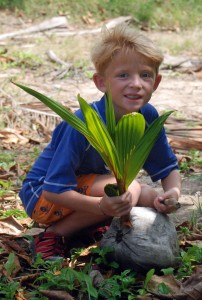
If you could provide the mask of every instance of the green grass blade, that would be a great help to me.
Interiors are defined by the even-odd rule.
[[[169,111],[164,114],[153,121],[152,123],[147,129],[144,135],[140,141],[137,146],[131,154],[130,158],[128,159],[128,163],[126,167],[128,171],[127,177],[126,180],[126,184],[127,188],[142,168],[159,135],[160,131],[161,131],[166,120],[173,111]]]

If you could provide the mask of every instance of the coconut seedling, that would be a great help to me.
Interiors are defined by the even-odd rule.
[[[105,187],[105,191],[108,196],[113,196],[120,195],[127,191],[130,184],[138,174],[142,168],[166,120],[172,111],[167,112],[155,119],[150,126],[146,128],[145,120],[142,114],[136,112],[125,115],[117,122],[116,122],[112,99],[110,93],[105,97],[106,115],[106,125],[101,119],[95,110],[78,94],[78,101],[84,117],[84,121],[83,121],[59,103],[36,91],[26,86],[12,82],[17,86],[38,99],[42,102],[73,127],[85,136],[89,142],[98,152],[108,167],[115,176],[117,184],[116,186],[108,185]],[[127,216],[122,219],[126,225],[130,218]]]

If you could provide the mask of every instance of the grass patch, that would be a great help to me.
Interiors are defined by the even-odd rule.
[[[30,52],[21,51],[17,50],[12,53],[13,56],[12,61],[3,63],[1,63],[1,67],[4,69],[10,68],[19,67],[23,69],[29,68],[31,69],[35,67],[33,66],[39,65],[43,62],[42,61],[39,57],[35,55]]]
[[[187,34],[182,36],[181,31],[177,32],[164,32],[158,40],[158,44],[161,48],[164,53],[166,53],[169,48],[169,53],[172,55],[179,55],[179,53],[190,54],[198,56],[202,55],[202,31],[199,29],[195,28],[195,29],[191,31],[187,31],[186,33]],[[155,37],[155,32],[154,34],[154,39]]]
[[[186,154],[191,158],[188,160],[186,160],[179,162],[180,171],[181,173],[190,174],[193,172],[194,168],[198,168],[201,169],[202,167],[202,161],[201,152],[198,150],[191,150]],[[198,175],[193,175],[188,178],[193,181],[200,180],[200,178],[201,176],[197,174]]]
[[[99,22],[108,18],[117,17],[121,15],[131,15],[136,21],[152,28],[164,27],[169,28],[177,28],[179,27],[185,29],[192,28],[198,25],[201,19],[202,11],[201,0],[186,0],[188,1],[180,0],[176,1],[174,0],[170,1],[158,0],[139,0],[135,1],[127,0],[123,1],[119,0],[104,1],[100,0],[88,0],[84,1],[80,0],[75,1],[65,0],[35,0],[31,1],[15,0],[12,1],[8,0],[0,0],[0,8],[7,8],[17,11],[15,12],[23,11],[25,15],[34,18],[40,18],[45,16],[67,15],[70,22],[79,24],[86,23],[90,25],[94,22]]]
[[[14,9],[24,9],[24,1],[22,0],[0,0],[0,9],[5,9],[5,8],[13,10]]]
[[[19,220],[21,220],[27,217],[27,215],[25,211],[24,210],[16,209],[11,209],[7,211],[1,210],[0,211],[0,218],[5,218],[10,216],[14,217]]]

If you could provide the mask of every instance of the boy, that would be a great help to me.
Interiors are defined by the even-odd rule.
[[[114,216],[119,217],[129,214],[133,206],[141,206],[152,207],[163,213],[170,213],[170,207],[163,204],[162,200],[173,198],[178,199],[180,194],[180,178],[176,158],[167,142],[164,129],[161,133],[144,166],[153,181],[161,180],[164,193],[160,195],[153,189],[134,180],[125,194],[115,197],[108,197],[104,192],[105,184],[115,183],[115,178],[109,172],[100,156],[82,135],[65,122],[61,122],[55,129],[50,143],[39,157],[24,182],[20,195],[24,206],[29,216],[37,222],[48,225],[47,230],[34,239],[36,253],[41,252],[43,259],[54,259],[58,257],[64,257],[64,248],[62,237],[69,239],[78,231],[101,222],[109,222]],[[117,122],[125,114],[136,112],[142,113],[148,125],[158,116],[156,109],[148,103],[153,93],[157,88],[161,80],[161,75],[157,72],[162,61],[163,57],[161,53],[150,40],[131,28],[123,26],[118,26],[113,29],[102,33],[102,37],[92,51],[92,58],[96,71],[93,77],[96,87],[107,96],[109,85],[111,92]],[[103,95],[100,101],[95,102],[91,104],[105,123],[105,104]],[[81,119],[83,115],[79,109],[76,113]]]

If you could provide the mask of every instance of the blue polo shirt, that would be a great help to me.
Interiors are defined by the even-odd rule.
[[[96,150],[92,147],[84,136],[64,121],[63,121],[53,130],[52,140],[43,151],[36,161],[25,179],[21,190],[19,194],[26,211],[30,217],[37,201],[43,190],[55,193],[61,193],[70,190],[77,190],[77,181],[76,179],[77,175],[94,173],[99,174],[108,174],[109,171],[103,160]],[[143,167],[151,177],[152,181],[156,181],[165,177],[168,176],[171,171],[178,168],[177,159],[167,141],[164,128],[162,130]],[[148,126],[155,119],[158,117],[158,112],[151,104],[147,103],[144,107],[141,108],[140,112],[144,117]],[[106,122],[105,111],[105,100],[103,96],[100,101],[94,102],[91,105],[97,112],[102,120]],[[83,116],[81,110],[78,110],[75,114],[81,119],[83,120]]]

